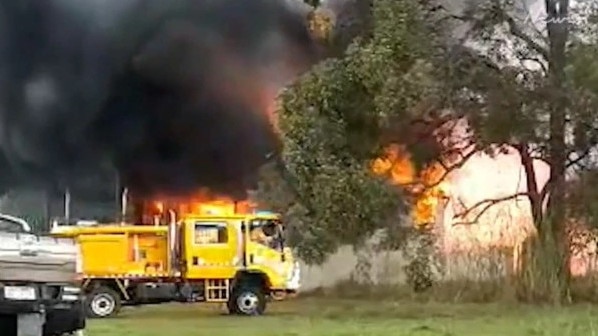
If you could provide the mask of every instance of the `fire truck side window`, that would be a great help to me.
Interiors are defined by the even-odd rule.
[[[201,222],[195,224],[195,244],[201,245],[208,244],[224,244],[228,243],[228,232],[227,228],[226,223],[211,223]]]

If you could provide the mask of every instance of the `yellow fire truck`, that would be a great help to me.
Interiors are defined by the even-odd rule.
[[[189,213],[177,218],[172,210],[167,225],[130,225],[116,224],[88,226],[70,226],[54,227],[53,236],[75,238],[80,247],[83,259],[83,288],[87,296],[87,316],[98,318],[115,316],[123,305],[134,305],[177,301],[182,302],[209,302],[226,304],[230,314],[259,315],[265,312],[267,300],[280,300],[295,293],[299,287],[300,269],[290,250],[284,243],[284,227],[278,215],[261,213],[246,215],[233,214],[215,215]],[[268,241],[257,241],[251,233],[255,230],[260,230],[268,237]]]

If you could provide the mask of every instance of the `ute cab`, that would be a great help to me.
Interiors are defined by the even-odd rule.
[[[173,212],[168,225],[126,225],[64,226],[55,230],[53,235],[75,238],[81,247],[83,259],[84,288],[88,298],[88,316],[93,317],[106,317],[115,315],[123,304],[143,304],[173,301],[188,302],[212,302],[225,304],[231,314],[258,315],[264,313],[268,299],[280,300],[296,292],[299,287],[299,267],[290,250],[285,244],[283,223],[277,214],[259,213],[248,215],[201,215],[187,214],[176,220]]]

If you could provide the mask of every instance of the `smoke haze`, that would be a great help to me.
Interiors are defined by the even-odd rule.
[[[83,3],[77,0],[30,1],[0,0],[0,187],[4,190],[19,184],[75,186],[92,177],[116,169],[124,182],[134,190],[145,193],[185,193],[204,186],[215,192],[230,195],[241,194],[252,184],[258,167],[279,150],[279,141],[266,111],[278,88],[307,68],[316,58],[315,46],[306,27],[305,10],[297,10],[278,0],[88,0]]]

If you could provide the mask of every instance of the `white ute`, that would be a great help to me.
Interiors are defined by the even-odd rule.
[[[86,327],[81,294],[77,276],[81,270],[81,259],[79,247],[73,240],[43,236],[33,234],[30,225],[22,219],[4,214],[0,214],[0,328],[3,336],[55,336],[78,332]]]

